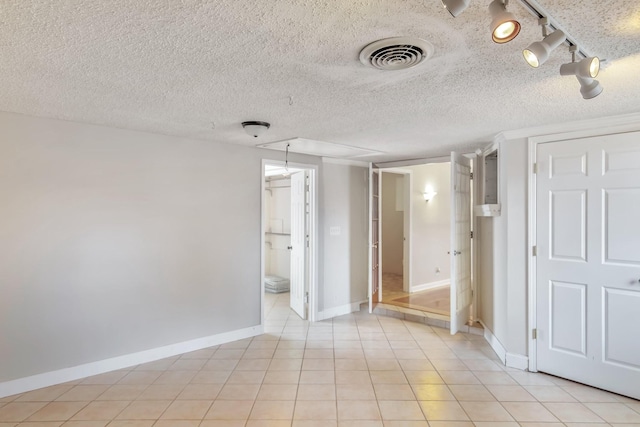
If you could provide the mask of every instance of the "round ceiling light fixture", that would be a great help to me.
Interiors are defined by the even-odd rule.
[[[270,123],[261,121],[246,121],[241,123],[246,133],[256,138],[261,135],[265,133],[270,127]]]
[[[423,63],[432,56],[434,49],[432,44],[422,39],[409,37],[393,37],[375,41],[364,47],[360,53],[360,61],[364,64],[380,70],[394,71],[408,69]]]

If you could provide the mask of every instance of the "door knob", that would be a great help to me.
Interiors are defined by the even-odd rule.
[[[289,250],[292,250],[294,248],[291,246],[287,246],[288,251]]]

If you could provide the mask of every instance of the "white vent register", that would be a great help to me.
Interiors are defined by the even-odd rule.
[[[364,47],[360,54],[360,61],[364,64],[377,69],[391,71],[408,69],[423,63],[431,57],[434,51],[433,45],[423,39],[410,37],[394,37],[376,41]]]

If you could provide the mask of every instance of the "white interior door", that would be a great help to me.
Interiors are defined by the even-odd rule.
[[[640,399],[640,132],[538,144],[537,148],[536,203],[536,234],[537,252],[536,267],[537,365],[538,370]]]
[[[450,300],[451,304],[450,313],[450,323],[451,335],[461,330],[470,317],[470,306],[472,302],[471,272],[471,173],[470,160],[457,153],[451,153],[451,246],[450,253],[451,271]]]
[[[369,244],[370,249],[369,260],[369,284],[368,289],[369,313],[372,313],[375,303],[381,302],[381,271],[380,264],[381,246],[380,242],[381,230],[380,212],[381,208],[380,201],[381,187],[380,170],[370,163],[369,170]]]
[[[291,247],[290,302],[290,306],[302,319],[306,319],[306,301],[307,263],[306,256],[307,252],[308,228],[308,210],[307,189],[308,171],[301,171],[291,175]]]

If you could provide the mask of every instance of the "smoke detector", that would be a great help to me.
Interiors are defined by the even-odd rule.
[[[418,65],[426,61],[432,56],[434,49],[432,44],[420,38],[406,37],[394,37],[380,40],[371,43],[362,49],[360,53],[360,61],[364,64],[382,70],[389,70],[391,71],[407,69]]]

